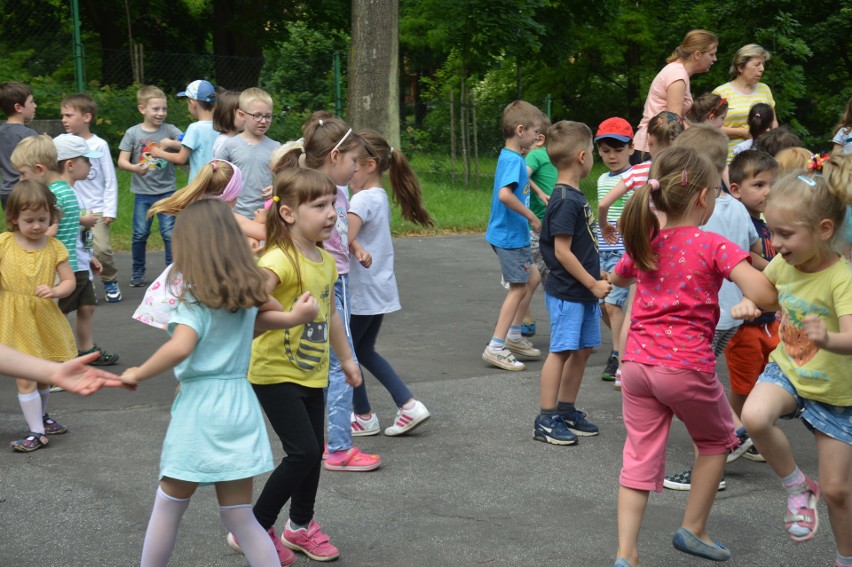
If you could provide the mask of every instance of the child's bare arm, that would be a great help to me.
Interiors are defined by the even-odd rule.
[[[597,298],[601,299],[605,297],[610,293],[612,286],[609,282],[604,279],[597,279],[587,272],[585,268],[571,250],[571,246],[573,238],[568,235],[556,235],[554,245],[554,251],[557,259],[566,271],[580,283],[594,294]]]
[[[178,165],[186,164],[192,151],[190,148],[172,140],[167,141],[175,142],[178,146],[175,151],[168,151],[164,144],[167,140],[162,140],[160,143],[160,147],[153,148],[150,155],[155,158],[160,158],[173,164]]]
[[[144,175],[147,171],[147,166],[142,163],[133,164],[130,162],[131,154],[127,151],[120,151],[117,163],[120,169],[141,175]]]
[[[624,179],[620,179],[617,183],[598,203],[598,221],[602,236],[608,243],[613,244],[618,243],[618,232],[616,227],[608,221],[608,212],[610,207],[627,193],[629,189]]]
[[[305,292],[297,300],[289,312],[285,311],[279,302],[272,297],[259,309],[255,324],[255,331],[263,332],[276,329],[285,329],[304,324],[315,319],[319,311],[318,301],[309,292]]]
[[[364,268],[369,268],[372,262],[371,254],[361,245],[357,238],[363,225],[361,217],[354,213],[348,212],[348,223],[349,251]]]
[[[821,318],[810,314],[803,319],[803,328],[810,341],[817,347],[836,354],[847,355],[852,355],[852,315],[845,315],[838,318],[839,326],[839,332],[829,332]]]
[[[739,319],[751,319],[759,315],[747,316],[741,315],[755,314],[750,305],[758,306],[765,311],[775,311],[779,310],[777,290],[765,275],[750,265],[747,261],[743,260],[736,265],[731,272],[729,279],[737,285],[743,293],[745,299],[739,304],[747,309],[738,309],[736,314],[732,311],[732,317]]]
[[[69,261],[67,260],[57,265],[57,271],[60,281],[56,286],[42,285],[37,286],[35,293],[36,296],[42,298],[57,299],[66,297],[72,293],[76,287],[76,282],[74,274]]]
[[[141,366],[129,368],[122,374],[121,379],[125,384],[136,384],[141,381],[146,380],[173,368],[188,357],[194,349],[198,340],[198,336],[195,330],[186,325],[177,324],[171,338],[163,345],[147,360]]]
[[[498,198],[500,202],[513,211],[523,216],[528,220],[531,227],[534,232],[540,232],[541,227],[541,223],[534,213],[521,202],[515,195],[510,186],[505,186],[500,189],[498,193]]]
[[[330,340],[331,346],[341,363],[342,369],[346,377],[346,382],[354,388],[359,386],[362,381],[362,376],[359,365],[355,362],[348,344],[342,320],[336,309],[332,309],[330,319]]]

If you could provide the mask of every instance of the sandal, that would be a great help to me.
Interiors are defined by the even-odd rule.
[[[18,452],[31,452],[44,447],[48,446],[48,438],[42,433],[30,432],[23,438],[10,443],[11,448]]]
[[[334,452],[329,454],[323,465],[326,470],[333,471],[366,472],[377,469],[381,464],[381,457],[377,455],[362,453],[357,447],[353,447],[347,450]]]
[[[806,476],[807,490],[810,494],[807,506],[804,506],[795,511],[788,509],[784,517],[785,527],[788,533],[788,537],[795,542],[799,543],[809,541],[815,536],[819,523],[818,513],[816,507],[820,492],[818,484],[813,480]],[[807,529],[808,533],[802,536],[795,535],[789,531],[793,527],[797,527]]]
[[[67,432],[68,428],[62,424],[54,420],[46,413],[43,416],[43,422],[45,430],[45,435],[54,435],[63,434]]]

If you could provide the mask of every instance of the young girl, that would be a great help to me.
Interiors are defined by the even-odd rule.
[[[317,170],[327,174],[337,188],[335,204],[337,219],[331,236],[323,243],[323,248],[331,254],[336,262],[338,277],[334,287],[335,306],[342,321],[349,346],[352,350],[350,324],[349,289],[350,251],[363,266],[370,266],[371,258],[355,240],[348,238],[348,217],[349,203],[347,186],[358,167],[358,161],[363,151],[363,143],[360,137],[343,121],[324,111],[313,112],[302,128],[302,144],[295,143],[293,148],[282,155],[272,169],[277,172],[287,167],[299,166]],[[382,464],[379,455],[365,453],[353,445],[350,421],[353,392],[346,382],[336,353],[331,353],[327,398],[328,416],[328,444],[324,467],[333,471],[365,472],[377,469]]]
[[[727,115],[728,109],[728,103],[726,99],[716,94],[710,93],[704,93],[695,99],[686,116],[687,121],[692,125],[707,121],[717,128],[721,128]]]
[[[713,560],[730,559],[730,550],[712,541],[706,533],[706,524],[723,470],[728,450],[738,443],[724,389],[715,374],[715,358],[712,347],[715,326],[719,317],[718,292],[723,278],[731,279],[761,306],[773,304],[776,295],[770,283],[747,262],[749,254],[721,236],[697,229],[709,219],[721,188],[719,173],[711,161],[691,148],[672,147],[657,154],[647,184],[638,190],[624,208],[622,223],[626,252],[610,276],[612,283],[623,287],[635,281],[637,290],[623,361],[623,413],[627,436],[624,447],[618,502],[619,547],[617,565],[638,565],[638,535],[651,489],[661,493],[665,466],[666,443],[673,414],[682,420],[699,449],[692,475],[692,488],[681,527],[673,538],[674,547],[686,553]],[[667,219],[663,229],[650,207],[651,200]]]
[[[371,254],[372,263],[368,269],[356,264],[351,267],[353,305],[351,323],[353,342],[358,361],[374,375],[391,394],[398,409],[393,425],[385,429],[385,435],[396,436],[410,432],[430,418],[430,413],[420,401],[416,400],[392,367],[374,348],[384,315],[401,309],[394,271],[394,253],[390,228],[391,209],[386,192],[381,185],[383,173],[389,170],[394,201],[400,204],[404,219],[426,226],[435,226],[423,204],[420,187],[416,177],[404,155],[373,130],[362,130],[358,133],[364,142],[364,152],[357,172],[351,182],[353,193],[349,215],[349,236],[352,241],[360,236],[361,245]],[[371,410],[364,381],[353,395],[354,412],[351,417],[352,435],[373,435],[379,432],[378,416]]]
[[[244,129],[244,117],[238,113],[240,92],[230,91],[225,91],[217,94],[213,115],[213,121],[214,129],[219,132],[219,136],[215,139],[212,147],[214,155],[227,138],[231,138],[239,134]]]
[[[361,380],[360,370],[351,353],[341,318],[332,303],[333,288],[338,276],[335,262],[330,254],[316,245],[332,236],[337,215],[334,204],[338,189],[325,173],[298,168],[285,168],[274,179],[274,207],[269,212],[267,223],[267,247],[258,264],[266,272],[267,289],[286,309],[307,292],[319,302],[319,314],[304,324],[282,331],[266,332],[253,342],[249,380],[275,432],[281,440],[286,456],[269,478],[254,508],[255,515],[264,530],[272,529],[285,503],[290,500],[289,518],[281,539],[285,546],[304,553],[314,560],[329,561],[338,557],[339,553],[314,519],[314,507],[321,469],[324,433],[324,389],[329,383],[329,342],[339,358],[346,381],[352,387],[359,385]]]
[[[0,234],[0,311],[3,323],[0,327],[0,342],[22,352],[53,361],[62,362],[76,358],[77,352],[71,328],[53,300],[71,295],[77,285],[70,263],[68,251],[60,241],[46,235],[48,228],[59,220],[55,197],[47,187],[35,181],[21,181],[13,188],[5,207],[5,222],[12,231]],[[13,450],[21,452],[31,452],[46,446],[48,442],[47,435],[64,434],[68,429],[48,416],[47,409],[49,386],[25,379],[17,379],[18,398],[29,432],[23,438],[11,443]],[[59,283],[54,285],[58,274]]]
[[[775,123],[775,113],[773,108],[769,104],[763,103],[756,103],[751,107],[747,118],[747,122],[749,133],[749,138],[733,147],[733,153],[734,156],[741,152],[752,148],[757,139],[764,134],[770,131]]]
[[[832,140],[833,144],[832,154],[836,155],[840,154],[845,155],[852,154],[852,96],[848,101],[845,109],[838,123],[835,127],[835,135]]]
[[[273,469],[271,449],[262,414],[253,390],[246,380],[254,329],[295,327],[313,319],[317,311],[316,301],[306,296],[297,301],[289,313],[274,312],[265,289],[266,275],[257,265],[228,207],[215,200],[202,200],[187,207],[176,220],[174,231],[174,274],[181,274],[175,293],[179,300],[169,319],[170,339],[138,368],[128,368],[121,377],[123,382],[133,385],[173,368],[182,387],[173,403],[170,422],[163,446],[160,469],[160,483],[146,534],[141,566],[166,566],[174,546],[180,520],[199,484],[215,483],[222,522],[238,541],[251,565],[277,566],[296,559],[281,547],[273,530],[260,527],[251,510],[252,477]],[[285,555],[280,559],[276,547]]]
[[[833,248],[840,236],[847,204],[852,196],[852,158],[835,156],[825,164],[823,174],[802,171],[791,173],[774,184],[765,209],[767,223],[772,231],[772,244],[778,254],[763,271],[777,289],[782,316],[779,331],[781,340],[743,409],[742,418],[756,446],[779,478],[787,494],[787,503],[784,521],[788,536],[795,542],[812,540],[819,525],[816,504],[821,492],[828,504],[829,518],[836,542],[836,566],[852,566],[852,380],[852,279],[850,265]],[[778,419],[791,419],[800,417],[807,428],[813,432],[818,456],[820,486],[797,467],[787,436],[775,424]],[[746,318],[754,318],[753,305],[745,301],[731,311]]]

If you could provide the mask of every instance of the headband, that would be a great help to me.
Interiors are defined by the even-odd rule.
[[[333,147],[332,152],[339,149],[340,147],[343,143],[349,136],[352,132],[352,128],[349,128],[348,130],[337,144]]]
[[[226,163],[232,168],[233,172],[231,178],[221,194],[217,196],[217,198],[228,203],[232,202],[238,198],[243,187],[243,183],[241,171],[237,166],[227,160],[219,159],[215,159],[210,162],[214,172],[218,170],[218,166],[217,162]]]

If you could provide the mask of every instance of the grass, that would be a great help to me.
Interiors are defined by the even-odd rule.
[[[464,233],[484,233],[488,222],[491,203],[493,174],[497,159],[483,159],[480,163],[478,181],[465,186],[459,172],[453,180],[448,170],[448,159],[444,156],[424,156],[412,162],[420,180],[425,204],[436,224],[434,228],[423,227],[401,219],[399,207],[392,207],[392,232],[394,236],[438,235]],[[129,190],[131,173],[117,169],[119,201],[117,218],[111,226],[111,242],[114,250],[129,252],[132,238],[133,195]],[[596,163],[590,175],[581,182],[581,188],[594,209],[596,205],[596,180],[605,169],[604,164]],[[162,249],[162,242],[155,219],[148,244],[149,249]],[[178,188],[186,185],[187,169],[177,168]],[[5,228],[4,221],[0,218],[0,227]],[[389,188],[387,180],[384,187]]]

